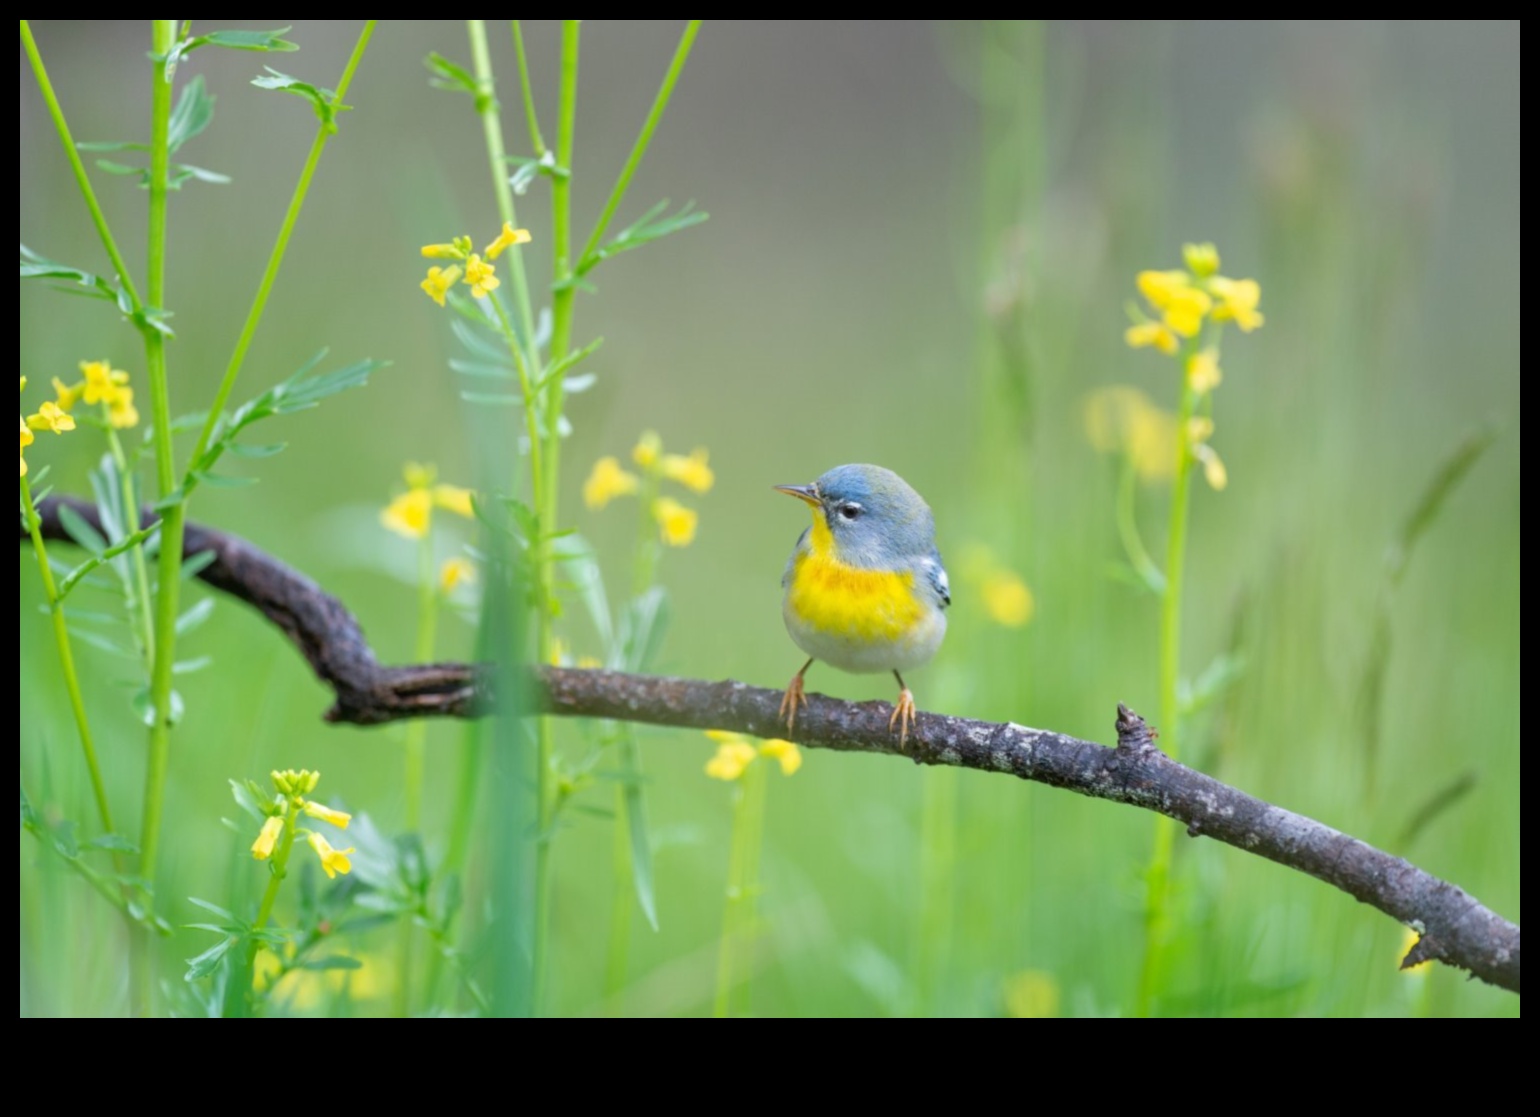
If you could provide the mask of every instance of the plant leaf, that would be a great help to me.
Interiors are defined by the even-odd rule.
[[[319,121],[326,130],[336,132],[336,115],[352,107],[336,103],[335,91],[313,85],[282,73],[270,67],[264,67],[269,73],[253,79],[251,83],[259,88],[289,93],[309,101]]]

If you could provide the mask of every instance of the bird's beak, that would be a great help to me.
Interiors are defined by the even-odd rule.
[[[795,497],[814,507],[820,506],[821,502],[815,485],[798,486],[790,485],[778,485],[773,487],[777,491]]]

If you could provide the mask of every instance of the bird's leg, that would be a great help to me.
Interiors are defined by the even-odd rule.
[[[900,734],[900,750],[906,752],[907,733],[917,714],[914,698],[899,672],[895,670],[894,675],[901,689],[890,719],[890,730],[897,724]]]
[[[779,715],[786,723],[788,732],[794,730],[796,713],[799,706],[805,708],[807,704],[803,678],[807,670],[812,666],[814,659],[810,658],[791,680],[784,694]]]

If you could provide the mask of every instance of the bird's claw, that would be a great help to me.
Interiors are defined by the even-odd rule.
[[[808,704],[804,689],[803,678],[800,673],[792,679],[785,692],[780,706],[779,717],[785,722],[788,732],[793,731],[798,707],[806,708]]]
[[[914,699],[908,687],[902,689],[894,707],[890,720],[890,731],[896,724],[899,730],[901,751],[906,751],[907,734],[917,715]]]

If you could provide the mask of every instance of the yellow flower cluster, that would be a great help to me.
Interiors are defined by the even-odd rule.
[[[28,417],[20,416],[19,477],[24,478],[29,473],[24,450],[35,442],[34,431],[50,431],[56,434],[61,434],[75,429],[76,424],[66,409],[53,400],[42,404],[38,412]],[[24,392],[27,382],[26,377],[19,377],[19,391]]]
[[[1156,318],[1134,307],[1131,313],[1135,320],[1125,333],[1125,341],[1134,348],[1152,347],[1168,355],[1176,355],[1183,340],[1197,337],[1206,319],[1218,324],[1232,321],[1244,332],[1249,333],[1264,324],[1264,317],[1257,309],[1260,299],[1260,286],[1254,279],[1235,280],[1217,274],[1221,261],[1213,244],[1183,246],[1186,269],[1142,271],[1137,278],[1137,286]],[[1187,373],[1196,391],[1211,391],[1220,381],[1216,354],[1210,349],[1207,362],[1193,370],[1202,354],[1189,360]],[[1209,385],[1199,389],[1198,382]]]
[[[468,236],[455,238],[451,243],[426,245],[420,251],[425,258],[454,261],[448,267],[432,266],[420,286],[440,307],[444,306],[448,292],[462,280],[471,290],[472,296],[480,300],[501,285],[492,263],[508,248],[529,242],[532,238],[527,230],[514,228],[505,222],[502,231],[479,255],[473,251],[473,243]]]
[[[137,426],[140,416],[134,404],[134,391],[128,386],[130,378],[127,372],[112,368],[109,361],[80,361],[79,366],[82,379],[73,384],[67,384],[57,377],[52,380],[57,399],[51,403],[45,403],[39,414],[28,420],[36,429],[42,429],[50,412],[72,412],[78,404],[102,408],[107,424],[116,431]],[[64,429],[74,429],[72,424]],[[47,429],[58,429],[50,425]]]
[[[269,861],[279,848],[285,831],[294,826],[299,813],[345,830],[352,819],[350,814],[327,807],[306,797],[313,792],[320,779],[319,773],[306,770],[273,771],[270,778],[279,794],[250,851],[256,860]],[[353,848],[338,851],[320,833],[305,831],[306,840],[316,854],[328,878],[349,873],[352,867],[350,856],[357,851]]]
[[[705,773],[708,777],[726,782],[737,781],[756,760],[762,758],[777,762],[784,776],[794,775],[802,765],[802,751],[792,742],[781,739],[766,740],[757,747],[743,735],[727,731],[713,730],[705,734],[717,744],[717,751],[705,767]]]
[[[435,467],[408,463],[404,469],[407,491],[394,498],[381,513],[381,522],[389,530],[408,539],[421,540],[429,534],[432,524],[432,513],[436,507],[465,518],[473,518],[474,512],[471,490],[436,482]],[[453,584],[449,584],[450,573],[444,572],[445,589],[451,589],[463,579],[464,569],[457,569]]]
[[[664,478],[699,494],[709,492],[715,481],[707,450],[698,448],[688,455],[665,453],[657,432],[648,431],[643,433],[632,453],[632,459],[654,483]],[[596,462],[583,488],[584,502],[590,509],[599,510],[615,499],[636,494],[641,490],[641,477],[623,468],[615,456],[605,456]],[[694,539],[698,525],[698,513],[671,497],[658,497],[652,501],[650,508],[664,544],[675,547],[688,546]]]

